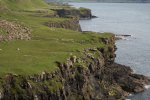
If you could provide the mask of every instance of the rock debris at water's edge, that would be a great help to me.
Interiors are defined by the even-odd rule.
[[[121,35],[116,34],[115,37],[116,40],[128,40],[125,38],[130,37],[132,36],[130,35],[125,34],[127,35],[124,34],[124,35],[119,34]]]

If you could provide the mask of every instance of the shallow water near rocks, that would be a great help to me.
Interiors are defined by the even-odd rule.
[[[83,31],[87,31],[106,32],[112,32],[116,34],[127,34],[131,35],[131,37],[127,37],[127,39],[123,40],[118,40],[116,44],[118,49],[116,53],[117,55],[116,62],[122,64],[126,65],[131,66],[135,73],[143,74],[147,76],[150,76],[150,10],[150,4],[148,3],[99,3],[70,3],[76,7],[86,7],[92,9],[93,15],[97,15],[95,16],[99,17],[91,20],[81,20],[80,23]],[[133,95],[127,97],[127,100],[150,100],[150,88],[145,90],[145,92]],[[150,86],[146,86],[147,88]]]

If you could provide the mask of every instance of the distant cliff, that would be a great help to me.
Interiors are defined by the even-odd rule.
[[[72,30],[77,31],[81,31],[81,28],[79,23],[79,19],[89,19],[94,18],[97,16],[93,16],[90,9],[81,7],[81,8],[78,9],[74,8],[66,8],[52,9],[50,10],[56,11],[54,12],[58,15],[56,16],[61,19],[62,18],[63,18],[65,19],[61,21],[53,20],[52,22],[52,20],[48,22],[45,23],[45,25],[51,28],[52,27],[59,28],[63,28]]]
[[[69,8],[54,9],[50,9],[53,10],[57,13],[57,15],[60,17],[68,17],[66,18],[74,17],[78,17],[80,19],[89,19],[94,18],[97,16],[93,16],[90,9],[81,7],[79,9],[73,8],[69,9],[71,8],[67,9]]]
[[[108,2],[112,3],[110,2],[115,3],[113,2],[120,3],[146,3],[150,2],[150,0],[97,0],[95,1],[102,2]]]
[[[74,18],[70,18],[70,19],[59,22],[51,21],[53,22],[49,21],[51,22],[46,22],[45,25],[51,28],[53,27],[54,29],[54,27],[57,28],[63,28],[72,30],[77,31],[81,31],[81,28],[79,24],[79,19],[75,17]]]

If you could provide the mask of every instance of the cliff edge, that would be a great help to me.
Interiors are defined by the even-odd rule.
[[[108,100],[125,99],[125,95],[126,96],[130,93],[136,93],[144,91],[144,85],[148,83],[149,79],[146,77],[142,75],[134,74],[130,67],[114,63],[116,46],[115,48],[115,38],[113,34],[111,37],[107,38],[99,38],[99,41],[101,41],[107,46],[105,47],[90,48],[84,49],[80,54],[82,55],[76,56],[77,55],[72,55],[67,59],[65,63],[57,62],[56,62],[59,69],[56,71],[50,73],[46,71],[43,71],[42,74],[38,74],[26,76],[20,75],[7,74],[5,77],[1,77],[0,82],[0,99],[5,100],[9,100],[13,99],[18,100],[27,100],[25,99],[32,100]]]

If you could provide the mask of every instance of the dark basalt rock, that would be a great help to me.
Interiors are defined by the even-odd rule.
[[[96,16],[92,15],[92,18],[99,18]]]

